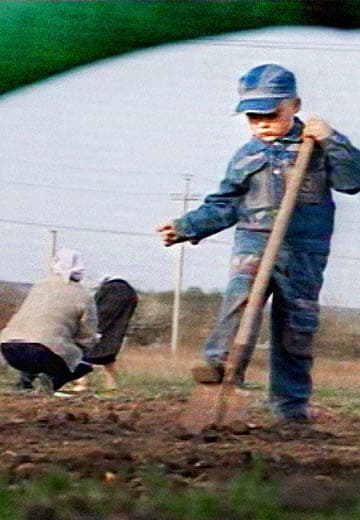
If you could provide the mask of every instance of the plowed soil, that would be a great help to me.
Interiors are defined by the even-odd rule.
[[[148,465],[157,467],[173,480],[188,484],[224,481],[248,469],[258,457],[262,457],[271,473],[282,475],[300,475],[326,482],[336,479],[353,480],[360,473],[360,418],[354,413],[346,413],[335,404],[330,405],[315,401],[315,410],[319,416],[314,424],[296,430],[280,428],[275,424],[265,405],[265,386],[252,390],[247,416],[240,428],[222,430],[208,429],[197,435],[192,435],[179,426],[179,417],[187,405],[191,385],[183,386],[189,390],[179,390],[179,386],[165,383],[157,394],[143,391],[140,383],[120,384],[119,390],[108,395],[94,388],[83,394],[69,397],[46,397],[33,393],[16,392],[11,388],[12,378],[2,388],[0,398],[0,463],[3,473],[13,481],[31,478],[50,468],[60,468],[78,477],[121,480],[131,492],[141,489],[141,469]],[[128,349],[122,356],[119,379],[122,372],[135,375],[141,382],[141,372],[146,377],[163,376],[169,381],[179,372],[188,370],[189,359],[172,358],[161,349]],[[266,377],[264,361],[260,358],[249,375],[250,381],[264,383]],[[326,377],[321,366],[315,374],[320,382]],[[352,363],[347,375],[358,372],[358,365]]]

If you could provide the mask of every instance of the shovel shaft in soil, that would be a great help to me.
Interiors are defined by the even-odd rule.
[[[199,385],[190,399],[187,410],[181,420],[182,426],[193,433],[198,433],[207,427],[214,425],[218,426],[232,423],[244,418],[244,406],[247,402],[248,392],[242,392],[235,386],[235,373],[241,354],[248,345],[255,328],[258,324],[257,318],[264,304],[266,291],[269,283],[273,267],[287,229],[305,173],[313,147],[313,140],[309,138],[304,138],[295,163],[286,173],[286,189],[278,211],[274,220],[274,224],[268,240],[242,316],[239,328],[228,354],[223,381],[222,385]]]

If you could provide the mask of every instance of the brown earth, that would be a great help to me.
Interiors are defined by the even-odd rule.
[[[120,480],[130,492],[139,493],[142,488],[141,471],[148,466],[154,466],[164,472],[171,481],[181,484],[199,485],[221,482],[250,468],[260,455],[272,475],[306,477],[322,484],[340,480],[355,481],[360,474],[360,420],[355,411],[344,413],[344,402],[340,405],[337,396],[315,400],[314,407],[318,414],[316,424],[295,431],[276,428],[265,406],[266,361],[264,352],[258,353],[249,372],[249,382],[258,384],[252,391],[246,421],[238,431],[207,431],[195,436],[188,435],[178,424],[179,416],[186,407],[191,384],[186,378],[192,357],[173,356],[162,348],[127,348],[121,357],[119,375],[120,389],[109,396],[99,390],[100,374],[92,375],[92,388],[86,394],[69,397],[49,397],[13,391],[12,386],[16,375],[6,368],[0,390],[0,463],[3,473],[13,482],[34,477],[51,468],[61,468],[77,478],[90,477],[105,481]],[[324,387],[330,383],[342,395],[345,383],[354,393],[359,392],[358,372],[360,363],[319,359],[315,367],[314,374],[315,384]],[[173,383],[178,377],[183,377],[181,384]]]

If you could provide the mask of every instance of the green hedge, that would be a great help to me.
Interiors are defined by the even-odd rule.
[[[351,28],[360,26],[360,13],[357,0],[338,2],[307,0],[277,0],[197,1],[144,1],[67,2],[0,2],[0,94],[79,65],[142,48],[169,42],[222,33],[257,28],[267,26],[296,24],[307,25],[328,25]]]

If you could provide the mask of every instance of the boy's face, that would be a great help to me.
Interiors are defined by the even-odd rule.
[[[293,99],[291,100],[286,100],[280,103],[276,111],[270,114],[265,114],[247,113],[246,115],[248,119],[250,128],[253,135],[263,141],[270,142],[282,137],[290,130],[294,122],[294,115],[298,112],[300,105],[300,101]]]

